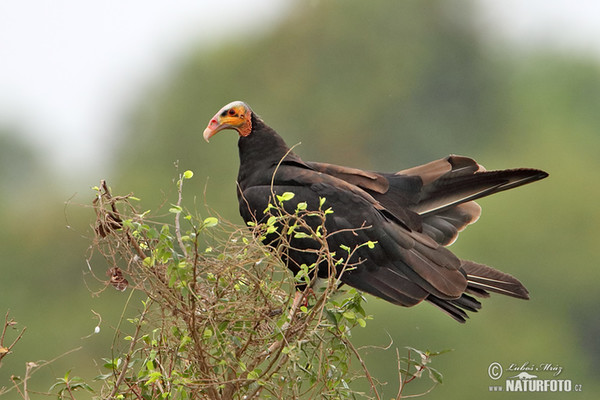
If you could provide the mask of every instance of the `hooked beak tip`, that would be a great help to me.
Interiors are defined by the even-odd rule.
[[[207,141],[205,142],[209,142],[209,139],[217,132],[209,126],[209,127],[206,128],[203,133],[203,138]]]
[[[219,127],[218,121],[216,119],[212,119],[206,129],[204,130],[203,135],[204,138],[208,143],[210,138],[214,135],[220,130]]]

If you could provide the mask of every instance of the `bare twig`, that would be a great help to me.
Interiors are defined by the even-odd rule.
[[[2,359],[11,352],[12,349],[21,338],[26,330],[25,326],[11,344],[6,347],[4,346],[5,335],[8,327],[16,324],[16,322],[12,319],[9,320],[9,316],[10,310],[5,313],[5,321],[0,339],[0,365]]]
[[[55,362],[55,361],[72,353],[78,351],[82,349],[81,346],[74,349],[68,351],[48,361],[26,362],[26,370],[24,379],[20,382],[17,382],[16,376],[12,378],[13,387],[21,396],[25,400],[29,400],[29,393],[28,382],[34,374],[36,372],[40,369]],[[19,389],[19,385],[23,385],[23,390]],[[9,392],[9,390],[3,393]]]
[[[130,346],[127,353],[123,363],[122,369],[115,382],[112,390],[108,398],[113,399],[125,377],[132,356],[140,334],[143,322],[149,310],[150,305],[149,300],[145,305],[144,309],[141,314],[138,323],[137,323],[135,332],[131,341]]]
[[[180,221],[180,212],[175,212],[175,232],[176,236],[179,246],[183,253],[186,258],[188,257],[186,247],[183,242],[181,234]],[[178,199],[176,205],[181,210],[182,199],[183,183],[184,178],[182,174],[180,174],[177,186],[178,194]]]
[[[376,399],[381,400],[380,396],[377,390],[377,387],[364,361],[355,346],[346,338],[341,338],[346,345],[353,353],[358,360],[369,383],[371,389],[375,395]]]

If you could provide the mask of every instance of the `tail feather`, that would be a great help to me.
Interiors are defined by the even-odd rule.
[[[430,294],[425,300],[434,305],[446,313],[460,323],[464,323],[468,317],[466,311],[477,312],[481,307],[481,303],[470,295],[485,298],[490,296],[489,292],[493,292],[522,299],[529,299],[528,292],[521,282],[512,276],[492,268],[488,266],[470,261],[462,260],[461,268],[466,275],[468,281],[467,288],[463,294],[456,299],[443,299]]]
[[[422,183],[418,200],[408,208],[422,216],[438,213],[452,207],[496,193],[507,190],[548,177],[546,172],[540,170],[525,168],[492,171],[488,171],[471,158],[454,155],[419,166],[397,172],[396,175],[418,176]]]
[[[481,303],[471,296],[467,295],[468,294],[464,294],[459,298],[450,302],[468,311],[475,312],[477,312],[482,307]]]
[[[465,323],[469,316],[462,307],[455,305],[452,301],[444,300],[430,294],[425,300],[434,305],[457,321],[461,323]]]
[[[470,289],[472,294],[483,293],[483,297],[488,297],[485,295],[488,291],[522,299],[529,299],[529,295],[528,291],[522,283],[514,277],[506,273],[494,269],[488,266],[470,261],[463,260],[461,267],[467,275],[468,283],[467,289]]]
[[[460,204],[475,200],[545,178],[548,174],[538,169],[523,169],[477,172],[467,175],[457,174],[451,172],[435,181],[428,187],[423,187],[423,198],[418,205],[411,209],[423,216],[432,213],[437,213]]]

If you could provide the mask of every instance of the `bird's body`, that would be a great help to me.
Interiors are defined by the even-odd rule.
[[[395,304],[410,307],[425,300],[439,307],[460,322],[465,322],[466,311],[477,311],[481,304],[470,295],[487,297],[489,291],[527,299],[528,293],[524,286],[514,277],[481,264],[459,259],[445,247],[456,239],[458,232],[478,219],[481,209],[473,200],[544,178],[547,173],[532,169],[486,171],[470,158],[454,156],[395,173],[381,173],[323,163],[305,162],[291,150],[280,136],[253,113],[245,103],[235,102],[220,109],[203,134],[207,140],[219,130],[230,128],[238,130],[240,166],[238,177],[238,197],[241,217],[247,222],[264,222],[266,210],[275,195],[291,192],[295,196],[283,205],[289,213],[294,213],[299,203],[305,202],[307,210],[318,211],[323,204],[332,211],[324,220],[328,250],[340,261],[337,271],[342,282]],[[286,253],[281,255],[290,270],[297,274],[302,265],[315,265],[321,245],[309,235],[290,235]],[[316,268],[319,277],[328,277],[331,266],[323,261]],[[316,230],[322,219],[306,216],[305,222]],[[266,241],[276,240],[279,234],[270,234]]]

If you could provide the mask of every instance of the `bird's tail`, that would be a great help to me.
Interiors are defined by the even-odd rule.
[[[468,317],[467,311],[476,312],[481,308],[481,304],[474,296],[485,298],[489,297],[491,292],[497,293],[521,299],[529,299],[528,291],[522,283],[514,277],[485,265],[466,260],[462,260],[461,268],[466,275],[468,282],[465,292],[458,299],[444,299],[431,295],[428,296],[426,300],[446,313],[459,322],[464,323]]]
[[[481,297],[489,297],[489,292],[493,292],[521,299],[529,299],[529,292],[521,282],[513,276],[490,267],[483,264],[476,263],[472,261],[462,260],[461,267],[466,274],[468,283],[466,292]]]

